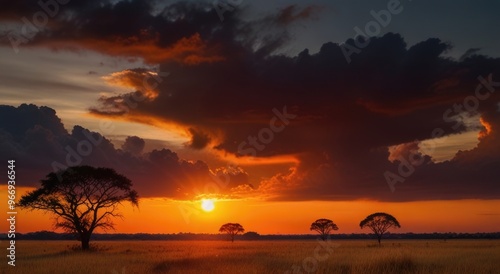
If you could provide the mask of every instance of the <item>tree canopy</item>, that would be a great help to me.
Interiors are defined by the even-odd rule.
[[[82,244],[82,249],[89,249],[90,236],[97,227],[105,230],[114,228],[112,218],[123,216],[118,212],[118,206],[126,201],[138,207],[138,194],[132,187],[131,181],[123,175],[117,174],[115,170],[108,168],[96,168],[89,166],[77,166],[55,173],[49,173],[44,180],[41,180],[41,187],[22,196],[18,206],[26,209],[47,211],[55,215],[55,227],[77,235]]]
[[[395,227],[399,228],[401,227],[399,223],[396,218],[389,214],[378,212],[380,213],[375,213],[368,216],[360,222],[361,229],[368,227],[373,231],[377,238],[379,245],[381,244],[381,238],[390,228]]]
[[[235,236],[239,233],[243,233],[245,231],[243,227],[238,223],[227,223],[223,225],[222,225],[219,230],[220,233],[225,233],[229,235],[232,242],[234,242],[234,240]]]
[[[338,230],[338,226],[331,220],[327,219],[318,219],[311,224],[310,229],[311,231],[315,231],[319,233],[321,237],[322,240],[325,241],[332,230]]]

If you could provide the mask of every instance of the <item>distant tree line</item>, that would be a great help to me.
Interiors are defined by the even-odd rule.
[[[94,233],[91,239],[96,241],[131,240],[157,240],[161,241],[168,240],[212,240],[216,241],[223,240],[227,240],[227,235],[215,234],[182,233],[162,234],[137,233],[133,234],[119,233],[108,234]],[[490,233],[456,233],[452,232],[444,233],[413,233],[390,233],[385,235],[385,239],[417,239],[440,240],[467,239],[500,239],[500,232]],[[314,234],[286,234],[288,235],[273,234],[261,235],[255,232],[248,232],[241,235],[236,235],[235,240],[315,240],[318,236]],[[23,240],[74,240],[74,234],[70,233],[58,233],[50,231],[38,231],[27,233],[16,233],[16,239]],[[361,233],[355,233],[347,234],[334,234],[331,238],[340,240],[359,239],[373,239],[373,234]],[[0,240],[7,240],[7,234],[0,234]]]

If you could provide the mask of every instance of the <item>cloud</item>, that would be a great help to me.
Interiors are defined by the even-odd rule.
[[[202,149],[206,147],[209,143],[211,139],[209,135],[195,129],[191,128],[188,129],[188,130],[191,136],[191,141],[186,145],[189,147],[196,149]]]
[[[135,136],[130,136],[125,139],[124,145],[123,143],[122,148],[123,151],[131,153],[133,155],[140,155],[142,152],[145,146],[145,142],[142,138]]]
[[[94,39],[76,40],[78,41],[71,40],[67,41],[63,40],[46,40],[40,41],[40,46],[43,46],[56,49],[64,49],[76,51],[84,49],[99,52],[107,55],[119,57],[142,58],[146,63],[153,64],[166,61],[173,61],[189,65],[195,65],[203,63],[209,63],[222,61],[224,57],[217,54],[216,49],[212,49],[207,46],[198,33],[196,33],[188,37],[181,38],[169,47],[163,47],[158,45],[159,41],[156,39],[140,39],[136,37],[119,38],[103,40]]]
[[[481,49],[479,48],[470,48],[472,49],[468,49],[460,58],[460,61],[462,61],[472,56],[477,54]]]
[[[128,58],[132,60],[139,58],[150,64],[156,64],[164,62],[173,62],[191,66],[223,62],[239,45],[225,43],[236,36],[245,41],[246,46],[260,46],[261,54],[267,54],[279,48],[290,37],[283,28],[295,22],[313,18],[322,9],[312,5],[301,7],[297,5],[292,5],[280,10],[277,14],[265,15],[251,22],[241,20],[247,9],[242,6],[228,14],[222,25],[211,2],[197,2],[183,1],[167,4],[156,1],[143,1],[139,0],[125,1],[104,0],[100,1],[71,1],[66,4],[51,8],[47,23],[40,27],[28,25],[20,18],[25,18],[29,21],[38,12],[48,12],[36,2],[31,0],[22,3],[5,5],[0,13],[0,21],[10,23],[0,35],[0,44],[7,45],[37,47],[45,47],[57,50],[66,50],[75,51],[90,50],[112,56]]]
[[[156,89],[149,84],[148,80],[157,76],[157,73],[146,69],[140,68],[134,69],[129,69],[122,71],[116,72],[106,76],[102,77],[108,84],[120,87],[131,88],[137,91],[139,91],[147,97],[147,99],[152,100],[157,97],[157,93]]]
[[[43,178],[50,172],[76,165],[90,165],[100,167],[110,167],[130,178],[142,197],[164,197],[178,199],[192,199],[201,194],[207,184],[217,184],[218,177],[230,176],[230,183],[217,189],[208,189],[219,195],[230,192],[230,188],[248,184],[247,173],[241,168],[226,171],[224,167],[214,167],[212,171],[205,162],[181,159],[176,153],[168,149],[157,149],[144,153],[145,141],[136,135],[127,137],[121,149],[116,149],[110,141],[97,132],[92,132],[78,125],[73,128],[71,132],[67,132],[53,109],[24,104],[18,107],[0,105],[0,149],[2,161],[16,160],[16,177],[19,185],[36,187]],[[7,117],[17,117],[15,122]]]
[[[243,20],[244,9],[239,8],[226,16],[223,24],[208,4],[179,2],[171,5],[155,6],[153,1],[122,1],[115,3],[105,1],[99,5],[90,3],[83,9],[67,6],[73,16],[62,24],[58,17],[46,32],[37,33],[30,46],[96,50],[109,55],[137,58],[159,65],[161,71],[167,71],[171,74],[148,98],[133,108],[124,108],[128,99],[145,94],[139,79],[150,72],[137,69],[110,75],[109,82],[132,88],[136,91],[101,98],[90,112],[105,117],[154,124],[169,123],[181,128],[192,137],[189,147],[236,157],[242,142],[255,142],[256,159],[278,158],[293,155],[296,161],[278,171],[241,173],[241,183],[233,189],[279,200],[340,200],[367,199],[393,201],[476,198],[500,198],[496,169],[500,161],[498,104],[500,95],[493,84],[478,91],[478,85],[488,80],[490,74],[497,83],[500,78],[500,59],[481,55],[473,48],[458,61],[445,56],[452,46],[438,38],[430,38],[409,46],[401,35],[393,33],[371,38],[369,45],[350,57],[353,62],[347,63],[340,43],[327,42],[314,54],[305,49],[295,56],[277,54],[291,39],[287,29],[294,21],[314,18],[318,8],[290,6],[261,19]],[[204,162],[192,162],[180,159],[175,152],[166,149],[149,152],[141,159],[105,144],[96,153],[95,163],[131,167],[126,172],[137,178],[147,178],[142,189],[146,196],[161,193],[183,195],[193,189],[200,187],[197,183],[217,173]],[[460,152],[450,161],[435,164],[426,156],[411,175],[398,184],[396,192],[392,193],[383,175],[387,171],[397,173],[402,163],[399,156],[408,157],[419,146],[419,140],[433,139],[435,129],[441,129],[443,136],[469,131],[467,124],[459,122],[470,107],[475,105],[473,113],[480,116],[483,129],[476,149]],[[22,131],[20,139],[30,129],[56,151],[63,152],[66,144],[59,141],[58,134],[35,129],[34,125]],[[26,145],[15,140],[17,135],[7,130],[3,134],[4,150],[22,154]],[[277,111],[283,113],[285,109],[297,117],[288,123],[273,121]],[[62,139],[70,143],[82,130],[78,129]],[[344,43],[355,45],[353,38]],[[269,131],[272,125],[280,130]]]
[[[57,5],[57,9],[51,6],[48,22],[41,27],[26,25],[21,18],[25,18],[29,21],[34,14],[45,11],[36,1],[25,1],[21,4],[12,4],[5,6],[0,15],[0,21],[10,22],[12,27],[3,32],[1,41],[4,45],[29,46],[47,47],[59,50],[91,50],[113,56],[129,58],[141,58],[148,63],[155,63],[169,61],[192,65],[222,61],[223,57],[218,52],[217,45],[205,41],[200,34],[201,30],[196,17],[204,15],[207,19],[210,12],[208,3],[197,3],[179,2],[171,5],[161,6],[153,1],[117,1],[105,0],[97,2],[72,1],[64,5]],[[215,15],[211,25],[218,21]]]
[[[301,8],[296,5],[290,5],[280,10],[280,11],[275,18],[275,21],[279,24],[287,25],[298,20],[309,19],[315,16],[322,8],[315,6],[308,6],[304,8]]]
[[[156,72],[142,68],[137,68],[135,69],[129,69],[117,72],[101,77],[104,81],[110,85],[130,89],[133,91],[123,94],[115,95],[102,95],[98,100],[98,106],[89,108],[89,111],[93,114],[98,115],[103,114],[111,114],[120,115],[128,113],[130,108],[136,108],[138,103],[153,101],[158,95],[158,85],[164,81]]]
[[[473,198],[499,198],[498,188],[491,188],[495,178],[490,162],[500,162],[499,156],[489,150],[494,148],[497,103],[500,95],[492,91],[487,100],[480,100],[474,113],[479,114],[485,128],[477,148],[459,153],[453,160],[442,163],[433,163],[430,157],[415,153],[414,157],[420,156],[424,161],[404,183],[399,183],[396,192],[392,193],[384,176],[386,170],[398,174],[399,156],[408,157],[419,147],[419,140],[432,140],[434,129],[442,129],[444,136],[469,131],[468,118],[457,124],[466,109],[455,113],[455,105],[463,105],[465,99],[475,95],[475,91],[480,82],[477,77],[492,74],[494,82],[499,76],[500,60],[474,54],[460,62],[443,56],[451,46],[435,38],[426,40],[409,47],[400,35],[390,33],[380,37],[372,38],[370,44],[348,64],[345,60],[339,45],[334,43],[325,43],[317,54],[305,50],[296,56],[265,54],[258,49],[241,46],[229,53],[231,57],[222,62],[189,67],[168,63],[162,64],[160,68],[171,73],[166,86],[159,89],[158,97],[122,117],[130,120],[137,114],[175,123],[186,128],[202,128],[215,145],[210,149],[237,156],[239,144],[257,137],[256,158],[263,158],[295,155],[299,163],[290,165],[290,171],[281,171],[265,178],[249,172],[249,179],[255,187],[248,193],[286,200],[317,199],[337,199],[415,200]],[[273,134],[272,141],[260,142],[259,135],[269,124],[274,115],[273,108],[282,112],[285,105],[288,112],[298,116],[281,131]],[[443,119],[448,108],[456,118]],[[225,44],[236,45],[239,39],[234,37]],[[464,157],[472,157],[478,161],[466,162]],[[473,185],[475,190],[465,190]],[[389,152],[390,147],[398,149]]]

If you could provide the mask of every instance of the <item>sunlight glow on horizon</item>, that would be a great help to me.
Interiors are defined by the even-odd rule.
[[[186,201],[155,198],[141,198],[138,209],[126,204],[119,209],[125,219],[114,219],[115,230],[107,231],[100,230],[96,233],[178,233],[182,232],[199,233],[217,233],[221,224],[229,222],[239,222],[248,231],[255,231],[261,234],[309,234],[309,224],[319,218],[330,218],[340,227],[335,233],[345,234],[354,233],[367,233],[359,228],[359,222],[369,214],[376,212],[386,212],[396,217],[401,224],[401,228],[390,232],[403,233],[461,232],[465,233],[488,232],[497,232],[500,225],[500,219],[494,217],[499,215],[500,200],[462,200],[399,202],[395,203],[357,200],[353,201],[325,201],[279,202],[248,200],[223,200],[205,199],[217,203],[217,209],[207,213],[202,207],[201,200]],[[45,214],[40,211],[33,211],[18,209],[18,232],[25,233],[45,230],[54,231],[53,221],[50,214]],[[34,189],[20,187],[17,193],[18,199],[27,192]],[[6,232],[8,222],[1,222],[0,229]],[[1,203],[0,210],[7,211],[6,204]],[[0,195],[7,196],[6,190],[0,190]],[[462,213],[459,215],[450,214],[458,210]],[[206,202],[207,209],[211,207],[210,202]],[[55,232],[63,232],[58,228]]]

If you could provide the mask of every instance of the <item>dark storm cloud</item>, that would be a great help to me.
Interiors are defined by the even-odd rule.
[[[0,155],[2,161],[16,160],[16,178],[19,186],[38,186],[41,179],[50,172],[66,167],[77,165],[88,165],[114,168],[131,179],[142,197],[167,197],[183,199],[192,198],[202,193],[193,192],[196,188],[202,191],[207,184],[217,182],[217,178],[234,177],[231,182],[218,189],[220,195],[229,192],[231,188],[248,184],[247,175],[243,170],[239,169],[230,173],[223,168],[215,168],[212,172],[205,162],[199,161],[194,162],[180,159],[176,153],[168,149],[155,150],[142,154],[146,141],[136,136],[127,137],[121,149],[116,149],[112,143],[97,132],[92,132],[80,126],[76,126],[68,133],[53,109],[24,104],[18,107],[0,105]]]
[[[300,19],[309,19],[317,15],[321,8],[316,6],[309,6],[305,8],[298,7],[297,5],[291,5],[286,7],[279,11],[279,13],[275,16],[271,17],[271,20],[274,20],[277,24],[287,25],[296,21]]]
[[[258,30],[263,37],[263,30],[269,31],[269,25],[289,25],[295,21],[306,19],[314,15],[319,9],[312,6],[301,7],[291,6],[284,9],[277,15],[266,17],[257,22],[251,22],[255,25],[260,25],[259,30],[251,29],[253,27],[237,18],[245,11],[240,8],[226,15],[225,23],[221,24],[212,4],[207,2],[179,2],[165,5],[158,1],[144,1],[140,0],[124,1],[61,1],[47,8],[40,6],[37,1],[19,1],[19,3],[5,5],[0,14],[0,21],[14,22],[18,24],[4,32],[0,41],[5,45],[11,45],[15,48],[25,45],[74,50],[88,49],[115,56],[141,58],[150,64],[165,61],[172,61],[191,65],[224,61],[223,55],[234,46],[224,43],[237,35],[249,40],[249,36],[255,36]],[[271,48],[264,48],[260,50],[267,52],[278,47],[287,35],[274,27],[275,31],[264,36],[265,40],[274,44]],[[45,14],[46,19],[40,27],[34,24],[37,11]],[[268,47],[272,44],[267,42]]]
[[[216,148],[225,152],[238,154],[238,146],[250,136],[256,136],[262,128],[268,127],[275,108],[282,112],[284,107],[298,117],[258,153],[258,157],[297,154],[301,163],[291,171],[262,181],[259,190],[278,199],[353,199],[360,198],[390,200],[453,199],[458,198],[499,198],[499,188],[495,186],[494,164],[500,163],[498,152],[486,157],[491,148],[482,149],[488,138],[482,139],[479,147],[445,163],[429,163],[418,167],[416,172],[403,183],[398,184],[397,192],[392,193],[384,177],[384,171],[398,171],[399,161],[390,162],[387,147],[432,138],[433,129],[442,128],[445,135],[467,131],[465,123],[454,128],[455,121],[443,119],[445,112],[456,104],[463,104],[465,98],[475,95],[479,75],[485,78],[492,73],[495,82],[500,74],[500,60],[473,54],[460,61],[443,57],[451,46],[434,37],[409,47],[400,35],[388,34],[382,37],[371,39],[370,45],[354,56],[350,65],[345,60],[339,44],[325,43],[318,53],[312,54],[305,50],[296,56],[266,55],[242,44],[237,50],[228,52],[224,62],[188,67],[172,64],[163,64],[161,69],[171,72],[168,82],[159,92],[158,97],[137,111],[137,115],[146,115],[188,126],[209,129],[217,142]],[[480,100],[477,111],[484,121],[496,125],[496,105],[500,98],[499,93],[492,92],[487,100]],[[475,157],[475,162],[464,162],[462,158]],[[235,38],[226,43],[234,45],[238,42]],[[491,132],[488,139],[497,137]],[[134,116],[134,111],[126,115]],[[425,155],[426,162],[431,160]]]
[[[121,146],[123,151],[128,152],[133,155],[140,155],[142,152],[145,146],[145,142],[142,138],[135,136],[130,136],[125,139],[125,143]]]
[[[116,4],[103,3],[72,11],[72,16],[58,18],[48,31],[38,33],[31,44],[59,48],[80,48],[94,50],[110,55],[143,58],[146,62],[160,64],[160,71],[170,72],[169,79],[160,85],[157,96],[128,111],[118,111],[130,93],[102,99],[92,113],[105,116],[115,116],[136,121],[149,117],[177,124],[193,131],[191,147],[201,148],[211,145],[222,152],[238,155],[238,146],[270,125],[275,110],[298,116],[259,151],[257,157],[295,155],[300,163],[286,172],[264,179],[252,190],[275,199],[295,200],[316,199],[346,200],[350,199],[411,200],[477,198],[499,198],[498,177],[495,172],[500,161],[498,150],[500,123],[497,110],[500,92],[483,89],[480,94],[490,96],[478,103],[477,110],[487,128],[476,149],[459,153],[453,160],[442,163],[427,162],[419,166],[414,174],[398,185],[395,193],[391,192],[384,178],[384,172],[397,170],[400,160],[391,161],[387,147],[429,139],[436,128],[442,128],[445,135],[467,131],[465,124],[454,127],[455,120],[442,117],[445,112],[475,94],[479,76],[493,75],[493,81],[500,82],[500,60],[481,55],[473,48],[458,61],[444,56],[452,46],[438,38],[431,38],[409,46],[399,34],[389,33],[381,37],[372,37],[367,46],[350,56],[351,62],[346,61],[341,45],[331,42],[325,43],[317,53],[311,53],[306,49],[296,56],[278,55],[277,51],[284,48],[291,37],[287,30],[294,21],[313,18],[317,8],[289,6],[273,15],[264,15],[261,20],[243,21],[240,8],[226,15],[222,23],[209,4],[182,2],[158,8],[153,2],[123,1]],[[202,162],[191,163],[179,160],[173,151],[153,151],[146,158],[154,165],[168,166],[177,171],[170,173],[157,173],[174,181],[190,174],[206,174],[207,166]],[[158,191],[164,184],[148,184],[148,191]],[[6,141],[6,149],[14,150],[21,145]],[[32,133],[49,139],[50,133],[38,130]],[[184,166],[193,167],[197,172],[182,172]],[[120,155],[119,151],[108,149],[110,155]],[[345,43],[356,46],[354,38]]]
[[[187,145],[192,148],[197,149],[202,149],[206,147],[209,143],[211,140],[210,136],[198,130],[191,128],[187,129],[191,135],[191,140]]]

